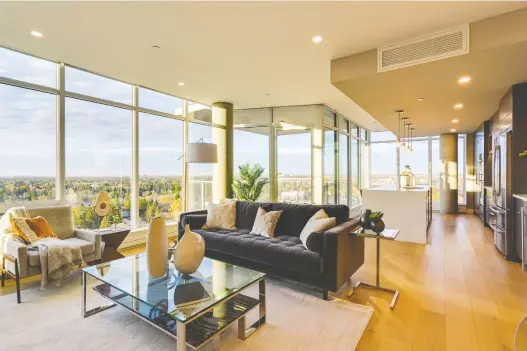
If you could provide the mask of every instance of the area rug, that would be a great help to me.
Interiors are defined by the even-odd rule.
[[[175,340],[131,314],[123,308],[118,306],[86,318],[81,318],[81,291],[79,275],[63,283],[61,287],[51,287],[44,292],[37,287],[27,289],[22,291],[23,304],[18,305],[14,294],[0,296],[0,349],[13,351],[17,350],[53,350],[57,351],[84,350],[110,351],[131,350],[175,350],[176,346]],[[220,339],[220,349],[237,351],[246,350],[256,351],[279,350],[354,350],[370,319],[373,311],[370,307],[363,306],[337,299],[326,301],[286,282],[267,279],[267,324],[245,341],[238,340],[236,322],[222,333]],[[87,307],[92,308],[107,301],[89,289]],[[248,325],[257,319],[255,314],[247,317]],[[210,342],[201,349],[210,351],[213,346]],[[257,287],[252,291],[248,291],[248,295],[257,296]]]

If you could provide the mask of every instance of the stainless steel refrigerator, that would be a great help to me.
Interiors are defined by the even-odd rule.
[[[488,223],[494,231],[494,242],[497,249],[509,260],[517,260],[514,248],[514,232],[512,226],[513,217],[512,206],[511,179],[511,165],[512,161],[511,154],[511,139],[512,133],[510,129],[497,131],[492,136],[492,200],[488,207]]]

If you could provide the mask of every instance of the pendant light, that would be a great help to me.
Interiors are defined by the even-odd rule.
[[[404,113],[404,110],[400,109],[398,110],[395,111],[395,112],[398,116],[398,126],[397,143],[397,147],[399,148],[401,144],[400,132],[401,118],[402,113]]]
[[[412,123],[407,123],[408,133],[408,149],[411,153],[412,149],[412,140],[411,129]]]
[[[406,121],[410,118],[406,117],[404,117],[402,118],[403,126],[403,147],[408,147],[407,142],[406,132],[407,130],[407,123]]]
[[[411,129],[410,127],[410,133],[411,143],[411,147],[410,151],[413,152],[413,131],[416,129],[412,127]]]

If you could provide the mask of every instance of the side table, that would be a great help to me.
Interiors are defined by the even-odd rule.
[[[111,261],[125,257],[125,256],[118,252],[118,248],[124,240],[129,233],[131,229],[121,229],[119,230],[101,231],[101,241],[105,243],[105,246],[101,261],[101,262],[107,262]]]
[[[376,284],[374,285],[362,282],[357,282],[352,289],[348,294],[348,297],[351,297],[360,286],[363,286],[387,292],[394,294],[392,301],[390,305],[390,309],[394,308],[397,301],[399,295],[399,291],[383,287],[380,286],[380,240],[394,240],[401,230],[397,229],[386,229],[382,232],[378,234],[371,230],[367,230],[360,228],[350,233],[350,235],[354,235],[367,238],[372,238],[377,240],[376,247]]]

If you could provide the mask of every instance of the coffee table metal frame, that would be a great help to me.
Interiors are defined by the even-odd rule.
[[[259,284],[258,304],[259,314],[259,319],[247,328],[246,325],[246,316],[252,309],[248,310],[240,317],[232,322],[205,341],[202,345],[206,344],[212,339],[214,339],[214,349],[219,350],[220,332],[236,322],[238,323],[237,335],[239,339],[244,340],[262,327],[266,322],[266,287],[265,276],[244,288],[237,291],[216,304],[210,306],[191,318],[184,322],[176,321],[177,336],[162,328],[148,319],[135,312],[127,306],[111,299],[111,298],[101,294],[99,295],[111,301],[111,303],[99,306],[89,310],[86,309],[87,283],[86,279],[89,274],[82,270],[82,276],[81,316],[85,318],[113,307],[119,304],[127,310],[144,321],[162,331],[166,334],[177,340],[177,351],[185,351],[187,346],[193,349],[198,349],[186,343],[186,325],[214,309],[214,307],[231,299],[257,283]],[[89,275],[93,278],[105,283],[105,282],[91,275]]]
[[[393,310],[398,299],[399,295],[399,291],[397,290],[387,288],[380,286],[380,240],[394,240],[397,235],[398,235],[399,231],[398,229],[387,229],[384,231],[391,231],[389,236],[378,235],[378,234],[366,232],[360,228],[355,231],[349,234],[363,237],[368,238],[372,238],[376,239],[376,284],[374,285],[359,281],[353,286],[352,290],[348,293],[348,297],[350,297],[355,293],[358,288],[362,286],[394,294],[389,308]]]

